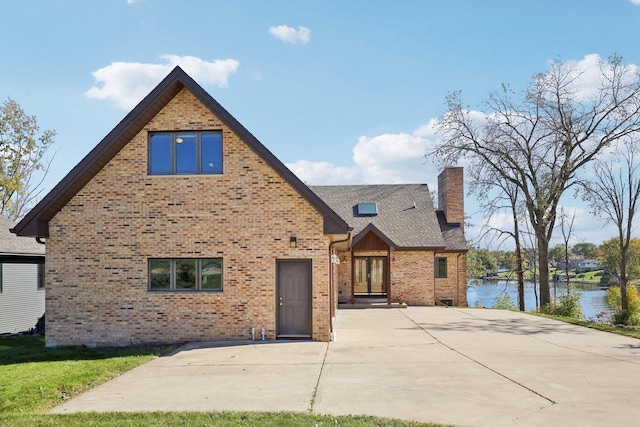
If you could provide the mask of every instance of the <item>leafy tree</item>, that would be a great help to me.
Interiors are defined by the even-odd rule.
[[[627,289],[627,296],[628,308],[625,310],[622,309],[622,294],[619,286],[611,286],[606,292],[609,305],[615,309],[612,318],[614,324],[640,325],[640,296],[637,287],[633,286],[629,286]]]
[[[9,97],[0,108],[0,213],[12,219],[21,218],[36,200],[42,191],[41,187],[47,172],[51,160],[46,160],[45,155],[53,142],[55,134],[54,130],[45,130],[41,133],[35,116],[30,116],[26,114],[19,104]]]
[[[488,273],[497,271],[497,261],[492,252],[486,249],[480,249],[471,246],[467,254],[467,277],[476,279],[481,278]]]
[[[571,254],[577,257],[584,259],[596,259],[598,256],[598,248],[595,244],[588,242],[582,242],[580,243],[576,243],[571,249]]]
[[[583,316],[582,308],[580,304],[582,293],[581,291],[568,284],[566,292],[561,294],[557,299],[546,305],[541,308],[541,313],[573,318],[582,318]]]
[[[616,237],[603,242],[599,247],[600,255],[599,260],[603,268],[607,270],[611,276],[615,278],[619,284],[620,278],[620,248],[619,238]],[[633,280],[640,279],[640,238],[631,238],[629,241],[629,246],[627,254],[626,271],[628,280]]]
[[[518,307],[514,304],[510,296],[506,293],[496,296],[495,302],[493,308],[498,309],[514,311],[518,311]]]
[[[497,261],[499,268],[503,268],[511,270],[515,269],[516,255],[514,251],[507,251],[497,250],[492,252]]]
[[[556,266],[565,260],[565,253],[566,247],[564,243],[559,243],[561,244],[557,244],[549,250],[549,262]]]
[[[470,247],[468,251],[466,260],[467,264],[467,277],[472,280],[475,284],[479,283],[479,279],[485,276],[488,272],[483,264],[477,251],[477,249]]]
[[[507,85],[489,95],[481,112],[473,111],[463,104],[460,92],[451,93],[447,98],[448,110],[440,120],[439,141],[429,155],[445,164],[455,164],[463,159],[476,177],[484,172],[516,187],[525,206],[536,244],[540,286],[540,303],[543,307],[551,302],[548,259],[549,245],[555,226],[558,204],[565,191],[577,184],[579,172],[602,151],[620,139],[640,132],[640,76],[636,68],[625,66],[619,56],[615,55],[600,65],[601,74],[597,86],[587,93],[583,88],[582,72],[569,63],[554,61],[545,73],[535,75],[530,85],[521,93],[516,93]]]

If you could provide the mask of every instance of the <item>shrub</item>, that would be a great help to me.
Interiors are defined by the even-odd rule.
[[[542,313],[547,314],[565,317],[578,318],[582,318],[583,316],[582,308],[580,303],[582,292],[573,286],[569,285],[566,293],[561,294],[558,298],[540,309]]]
[[[612,317],[612,322],[615,324],[622,324],[635,326],[640,325],[640,296],[637,287],[633,285],[629,285],[627,288],[627,312],[622,312],[621,290],[619,286],[610,287],[607,291],[607,299],[609,303],[614,309],[614,313]]]
[[[506,294],[499,295],[496,299],[493,308],[507,310],[516,311],[519,309],[518,308],[514,303],[508,294],[504,293]]]

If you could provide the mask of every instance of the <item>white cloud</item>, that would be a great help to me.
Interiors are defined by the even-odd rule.
[[[578,100],[582,100],[592,97],[597,94],[606,77],[603,74],[603,70],[605,75],[611,74],[611,70],[607,69],[601,70],[601,66],[606,64],[598,54],[589,54],[584,56],[581,60],[569,60],[564,62],[563,66],[570,71],[570,76],[572,79],[572,87]],[[633,64],[629,64],[624,67],[628,70],[627,79],[634,79],[639,67]],[[640,0],[635,0],[640,3]]]
[[[263,80],[263,76],[260,72],[256,72],[255,74],[254,72],[254,79],[258,81],[262,81]]]
[[[427,169],[424,165],[425,161],[424,156],[430,144],[429,139],[403,133],[398,134],[385,134],[373,137],[361,136],[353,149],[353,161],[361,170],[362,180],[366,183],[392,183],[415,182],[424,182]]]
[[[126,0],[127,4],[129,4],[130,5],[135,3],[139,1],[140,0]]]
[[[240,62],[233,59],[220,59],[209,62],[197,57],[166,54],[159,57],[166,62],[162,64],[155,64],[132,62],[115,62],[91,73],[100,86],[94,86],[85,92],[85,97],[93,99],[110,99],[120,108],[129,109],[134,106],[177,65],[181,66],[190,76],[200,83],[225,86],[230,75],[236,72]]]
[[[630,0],[632,4],[636,5],[640,5],[640,0]]]
[[[310,30],[306,27],[300,25],[297,29],[284,25],[272,27],[269,28],[269,33],[278,39],[285,43],[292,44],[305,44],[309,43],[310,39]]]
[[[339,166],[326,162],[313,162],[305,160],[300,160],[286,165],[300,178],[311,185],[329,184],[374,184],[397,183],[428,183],[433,189],[437,178],[437,168],[425,166],[425,160],[424,156],[433,141],[425,136],[433,136],[435,121],[431,120],[428,124],[421,126],[413,133],[384,134],[372,137],[361,136],[353,148],[353,166]]]
[[[310,185],[336,185],[360,182],[360,170],[356,166],[348,167],[342,167],[326,162],[312,162],[305,160],[299,160],[293,163],[288,163],[286,166],[300,178],[304,182]]]

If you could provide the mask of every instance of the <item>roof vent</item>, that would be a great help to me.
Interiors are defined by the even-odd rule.
[[[378,213],[378,208],[376,203],[359,203],[357,206],[357,215],[372,216],[376,216]]]

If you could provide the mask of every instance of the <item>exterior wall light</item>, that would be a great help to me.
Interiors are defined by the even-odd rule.
[[[290,247],[291,248],[297,248],[297,237],[295,236],[291,236],[289,241]]]

